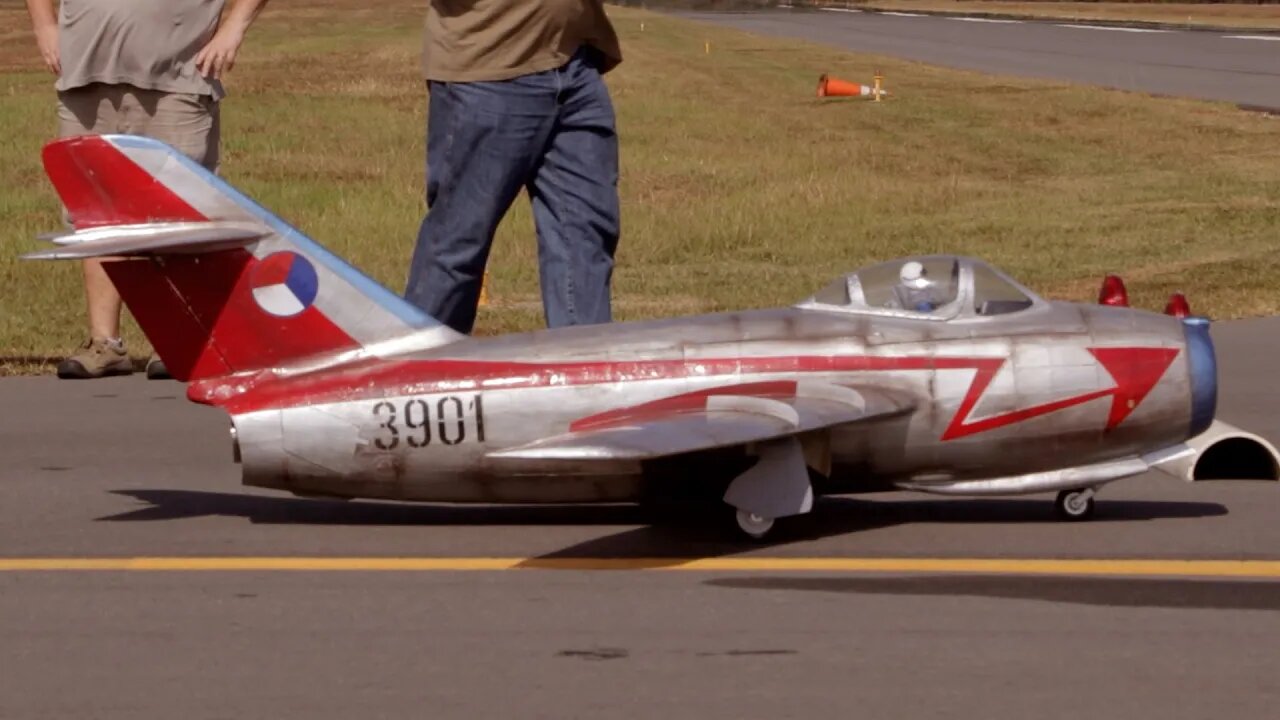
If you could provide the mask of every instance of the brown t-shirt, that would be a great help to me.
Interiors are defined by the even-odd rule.
[[[606,72],[621,62],[621,53],[616,35],[604,11],[602,0],[429,0],[422,63],[423,76],[428,80],[459,82],[505,80],[527,74],[550,70],[565,64],[582,45],[590,45],[602,53]]]
[[[213,37],[225,0],[62,0],[59,15],[59,44],[62,72],[56,85],[57,90],[67,90],[95,83],[127,84],[146,89],[222,97],[224,92],[220,82],[201,77],[193,61],[196,54]]]

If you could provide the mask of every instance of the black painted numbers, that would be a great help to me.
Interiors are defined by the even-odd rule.
[[[385,450],[394,449],[399,443],[399,434],[396,424],[396,406],[389,402],[383,401],[374,405],[373,414],[376,419],[381,421],[380,427],[385,432],[374,440],[376,447]]]
[[[477,394],[469,397],[445,396],[437,398],[410,398],[403,401],[380,401],[372,406],[373,419],[378,423],[379,433],[374,439],[375,447],[384,450],[395,450],[402,441],[410,448],[425,448],[436,442],[450,447],[467,441],[484,442],[485,432],[482,395]]]
[[[431,443],[431,430],[429,412],[429,407],[424,399],[411,399],[405,402],[404,425],[411,431],[406,438],[409,446],[416,448],[425,447]]]

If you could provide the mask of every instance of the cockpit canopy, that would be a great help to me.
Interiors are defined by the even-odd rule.
[[[1026,310],[1043,301],[996,269],[977,259],[958,256],[937,255],[904,258],[870,266],[836,279],[800,305],[828,310],[942,320],[965,317],[983,317],[1008,314]]]

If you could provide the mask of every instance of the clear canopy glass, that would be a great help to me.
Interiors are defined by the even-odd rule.
[[[1039,298],[981,260],[956,256],[922,256],[904,258],[870,266],[834,280],[803,304],[846,311],[944,319],[968,316],[993,316],[1023,311],[1034,306]]]

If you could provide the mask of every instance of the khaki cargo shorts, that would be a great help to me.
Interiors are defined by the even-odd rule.
[[[213,172],[218,171],[220,136],[219,104],[211,96],[144,89],[126,84],[97,84],[58,92],[58,137],[92,134],[133,134],[154,138],[170,145]]]

